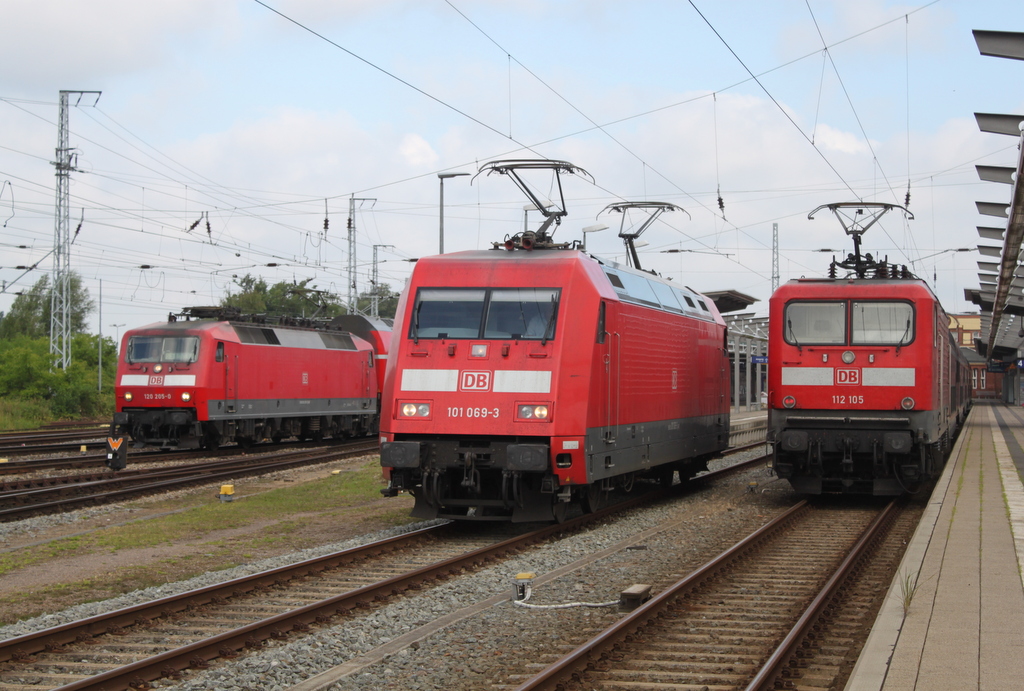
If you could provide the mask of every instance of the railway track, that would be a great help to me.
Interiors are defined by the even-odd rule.
[[[676,583],[570,653],[550,663],[535,665],[543,669],[516,687],[516,691],[540,690],[705,688],[716,689],[832,688],[845,654],[834,642],[823,647],[829,627],[837,620],[836,598],[851,596],[844,588],[900,515],[900,507],[893,502],[879,512],[861,507],[825,509],[801,502],[736,545]],[[818,671],[808,675],[811,660],[817,658]],[[804,677],[818,681],[806,686]]]
[[[49,478],[43,477],[27,477],[36,476],[42,471],[54,471],[75,470],[89,468],[105,468],[106,453],[92,454],[87,453],[80,455],[66,455],[25,460],[17,460],[0,463],[0,476],[22,475],[26,476],[26,481],[37,480],[41,483],[46,483]],[[150,450],[129,450],[129,467],[138,463],[165,462],[175,462],[187,459],[229,455],[235,451],[235,447],[227,447],[214,453],[206,450],[168,450],[164,451]],[[17,481],[6,481],[0,490],[13,489]],[[102,474],[110,473],[103,469]]]
[[[213,658],[229,658],[261,647],[265,641],[296,635],[321,624],[337,624],[345,618],[379,606],[391,596],[452,575],[482,568],[540,541],[550,539],[568,531],[580,530],[621,510],[679,491],[678,487],[662,489],[560,525],[550,525],[528,533],[496,539],[494,526],[484,535],[479,524],[442,525],[327,556],[0,642],[0,689],[17,690],[60,687],[64,690],[144,688],[152,680],[176,676],[181,669],[205,667]],[[763,462],[763,457],[696,478],[693,485]]]
[[[48,452],[77,451],[83,446],[87,448],[100,448],[105,446],[105,439],[110,426],[91,426],[73,430],[38,430],[26,432],[13,432],[0,434],[0,456],[4,457]]]
[[[157,492],[170,491],[197,484],[210,483],[250,475],[264,474],[311,464],[373,453],[378,449],[376,439],[361,440],[329,449],[305,449],[280,453],[269,456],[249,456],[215,460],[166,468],[150,468],[81,476],[57,476],[36,480],[29,484],[46,486],[16,487],[0,492],[0,521],[13,521],[34,515],[123,500]]]

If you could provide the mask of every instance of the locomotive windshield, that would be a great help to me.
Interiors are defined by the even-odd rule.
[[[823,302],[795,301],[786,305],[784,331],[786,342],[795,345],[838,345],[846,343],[846,302]]]
[[[784,332],[786,342],[797,346],[812,345],[905,345],[914,339],[913,306],[906,302],[870,301],[852,301],[849,305],[849,340],[847,336],[847,301],[794,301],[786,304]]]
[[[464,339],[468,338],[544,340],[554,338],[560,290],[551,288],[508,288],[473,289],[420,288],[410,322],[409,338]]]
[[[853,301],[851,310],[852,326],[851,344],[905,345],[914,339],[913,321],[913,309],[910,303],[902,302],[861,302]]]
[[[197,361],[199,346],[199,338],[195,336],[172,337],[168,336],[132,336],[128,342],[125,357],[127,363],[146,363],[150,362],[173,363],[190,363]]]

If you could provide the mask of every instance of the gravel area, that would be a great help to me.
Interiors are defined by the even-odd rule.
[[[657,507],[635,511],[590,530],[522,554],[499,565],[443,583],[412,596],[402,596],[362,617],[356,617],[290,642],[270,643],[264,650],[198,673],[188,673],[181,682],[162,681],[159,687],[193,691],[216,688],[227,691],[250,689],[283,690],[348,661],[432,621],[493,597],[508,593],[508,600],[455,623],[322,689],[461,690],[519,684],[531,663],[566,653],[622,615],[617,608],[526,609],[511,604],[516,573],[544,574],[622,542],[659,525],[678,521],[677,526],[600,562],[533,590],[531,604],[618,601],[619,592],[637,582],[653,584],[656,593],[710,559],[796,501],[787,484],[775,482],[762,470],[752,470]]]
[[[661,525],[669,528],[605,559],[533,589],[531,604],[617,601],[619,592],[635,583],[652,583],[655,593],[714,556],[797,501],[789,487],[760,468],[726,478],[655,507],[629,512],[587,531],[523,553],[496,566],[440,583],[408,595],[398,596],[364,616],[348,617],[339,623],[291,640],[270,643],[262,650],[236,660],[215,661],[208,670],[186,672],[182,681],[157,681],[159,689],[284,690],[461,609],[499,595],[501,603],[463,619],[345,677],[324,689],[443,689],[453,691],[519,684],[531,663],[567,652],[621,615],[617,608],[528,609],[511,604],[515,575],[526,570],[541,576]],[[423,522],[258,562],[69,609],[0,628],[0,638],[9,638],[77,619],[292,563],[423,527],[434,522]],[[716,464],[729,464],[740,460],[735,455]],[[59,520],[65,517],[46,517],[29,521]]]

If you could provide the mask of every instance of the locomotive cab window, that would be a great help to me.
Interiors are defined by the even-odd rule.
[[[867,301],[853,301],[851,305],[851,345],[905,345],[914,340],[914,314],[912,304],[904,302]]]
[[[558,318],[559,288],[525,288],[463,289],[419,288],[410,321],[409,337],[415,339],[466,339],[473,338],[502,339],[549,340],[554,337]]]
[[[410,338],[478,338],[485,303],[486,291],[482,289],[420,289],[417,294],[417,299],[410,322]]]
[[[846,343],[846,304],[841,302],[795,301],[785,305],[784,337],[787,343],[798,346],[809,345],[842,345]]]
[[[494,289],[490,291],[486,322],[483,337],[490,339],[500,339],[509,338],[535,340],[553,338],[557,312],[559,291],[555,289],[531,288],[514,288],[510,289]]]
[[[133,336],[129,340],[126,350],[126,363],[158,362],[167,363],[190,363],[198,360],[199,338],[195,336],[174,337],[168,336]]]

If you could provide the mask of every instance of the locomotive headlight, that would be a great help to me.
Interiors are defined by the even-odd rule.
[[[517,406],[517,418],[524,420],[534,420],[543,421],[548,419],[549,413],[549,409],[547,405],[528,404],[522,404]]]
[[[187,402],[191,400],[191,393],[189,392],[182,392],[181,397],[182,402]]]
[[[401,413],[402,417],[416,417],[425,418],[430,416],[430,403],[409,403],[406,403],[401,406]]]
[[[162,372],[163,368],[163,366],[159,364],[156,364],[153,369],[154,373],[158,373]]]
[[[901,407],[905,410],[912,410],[915,405],[915,400],[911,397],[904,397],[901,402]]]
[[[794,408],[796,404],[796,400],[794,396],[789,395],[783,398],[783,406],[788,409]]]
[[[852,364],[855,360],[855,354],[851,351],[846,351],[842,353],[842,361],[846,364]]]
[[[129,391],[124,392],[124,397],[126,401],[132,401],[133,399],[133,394]]]

